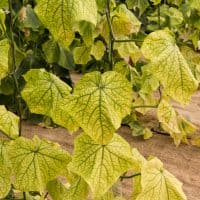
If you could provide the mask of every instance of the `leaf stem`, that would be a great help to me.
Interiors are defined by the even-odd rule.
[[[111,19],[110,12],[110,0],[107,0],[107,3],[106,16],[109,28],[109,56],[108,54],[109,58],[109,60],[111,71],[113,68],[113,58],[114,44],[115,40],[113,31]]]
[[[13,22],[14,20],[13,15],[12,0],[9,0],[8,3],[9,3],[10,19],[10,45],[11,49],[12,63],[12,71],[13,71],[12,75],[14,82],[16,91],[15,92],[15,96],[17,104],[17,114],[18,114],[20,119],[19,124],[19,136],[21,136],[21,132],[22,116],[22,109],[21,96],[19,86],[19,84],[15,74],[15,71],[17,67],[16,64],[16,53],[14,37],[13,32],[13,26],[14,26]]]
[[[157,108],[159,106],[157,105],[139,105],[137,106],[132,106],[133,109],[140,108]]]
[[[133,178],[137,176],[141,176],[141,173],[137,173],[129,176],[120,176],[121,179],[128,179]]]

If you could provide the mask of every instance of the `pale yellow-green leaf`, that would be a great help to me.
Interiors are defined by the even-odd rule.
[[[199,54],[196,52],[191,48],[187,46],[183,46],[182,48],[181,46],[181,52],[185,58],[187,60],[191,70],[194,76],[199,83],[200,81],[200,54]]]
[[[191,140],[191,144],[195,146],[200,147],[200,137],[196,137]]]
[[[126,60],[127,58],[131,58],[134,63],[135,63],[139,60],[141,56],[141,52],[139,48],[135,43],[136,42],[121,42],[123,43],[119,42],[121,43],[115,43],[114,48],[115,49],[117,50],[120,56]]]
[[[141,169],[143,165],[147,162],[146,160],[139,152],[136,148],[133,148],[132,151],[134,163],[133,165],[133,169],[135,174],[137,173],[141,173]],[[140,194],[142,189],[141,184],[141,176],[137,176],[132,179],[133,183],[133,188],[132,199],[135,200],[139,194]]]
[[[103,56],[105,51],[105,47],[103,42],[102,41],[98,41],[96,42],[92,45],[91,54],[92,55],[94,56],[96,60],[101,60]]]
[[[7,149],[7,142],[3,141],[1,141],[0,144],[0,172],[1,170],[0,177],[0,198],[3,199],[4,199],[9,192],[11,187],[11,166],[9,160]]]
[[[193,9],[198,9],[196,10],[200,11],[200,7],[199,0],[190,0],[189,3],[190,7]]]
[[[72,98],[71,92],[71,88],[57,77],[51,73],[47,72],[43,69],[31,69],[28,73],[24,75],[25,81],[26,79],[26,84],[22,92],[22,97],[26,102],[29,108],[32,113],[40,114],[51,117],[54,122],[72,131],[76,131],[78,127],[76,123],[72,117],[69,113],[67,109],[68,105]]]
[[[130,111],[131,107],[132,93],[131,85],[122,75],[114,71],[110,71],[103,74],[99,72],[94,72],[86,74],[82,78],[74,88],[73,99],[70,106],[71,112],[75,120],[79,123],[80,127],[98,143],[106,144],[111,140],[116,129],[120,128],[122,118],[126,116]]]
[[[61,42],[65,45],[68,46],[72,41],[74,37],[74,33],[73,29],[75,24],[81,21],[86,21],[91,23],[95,26],[97,22],[97,6],[95,0],[50,0],[52,1],[46,0],[38,0],[37,5],[35,9],[36,13],[40,19],[42,23],[46,26],[57,41]]]
[[[6,17],[6,15],[4,11],[2,10],[4,9],[0,9],[0,39],[2,37],[6,29],[5,21]]]
[[[123,4],[120,4],[112,13],[111,11],[112,25],[113,33],[115,37],[115,38],[119,38],[130,35],[130,34],[139,32],[141,24],[141,23],[129,9]],[[109,28],[108,23],[106,17],[104,17],[101,24],[101,34],[105,39],[107,42],[109,39]]]
[[[161,3],[161,0],[149,0],[155,5],[157,5]]]
[[[9,111],[4,107],[6,106],[0,106],[0,131],[1,131],[11,138],[14,139],[18,137],[19,135],[19,117],[17,116],[13,113]]]
[[[94,141],[93,141],[88,135],[84,134],[75,139],[75,148],[71,164],[70,165],[70,170],[71,170],[84,178],[91,188],[94,197],[100,197],[106,193],[109,189],[117,180],[119,176],[131,168],[133,164],[132,155],[130,147],[128,143],[123,139],[119,135],[115,134],[109,144],[104,145],[98,144]]]
[[[110,190],[103,195],[103,196],[95,198],[94,200],[115,200],[114,195],[112,190]]]
[[[157,158],[153,158],[142,166],[141,177],[142,191],[135,200],[185,200],[187,199],[185,195],[182,190],[182,183],[178,180],[169,172],[163,168],[163,163],[159,160]]]
[[[47,188],[48,191],[53,200],[85,200],[87,197],[89,193],[88,185],[87,184],[81,177],[77,176],[76,176],[74,180],[72,182],[69,187],[65,187],[60,181],[56,179],[48,183]]]
[[[145,139],[150,139],[153,135],[152,131],[148,128],[145,128],[143,132],[144,132],[143,137]]]
[[[150,34],[146,37],[142,46],[142,51],[144,55],[150,62],[148,68],[153,75],[163,84],[166,94],[167,94],[177,101],[178,101],[184,104],[188,103],[191,96],[197,88],[198,84],[193,75],[186,61],[180,52],[178,47],[175,42],[175,39],[173,35],[168,29],[156,31]]]
[[[74,59],[75,63],[78,64],[87,64],[88,62],[91,58],[90,56],[91,52],[91,46],[89,46],[89,47],[85,45],[80,47],[75,47],[73,51]]]
[[[35,136],[32,140],[21,137],[17,139],[10,145],[9,152],[9,156],[12,163],[13,170],[15,178],[14,183],[14,187],[19,190],[24,191],[44,191],[48,182],[54,179],[62,173],[67,166],[71,159],[70,155],[66,151],[62,150],[58,144],[50,142],[51,141],[42,140]]]
[[[9,50],[10,46],[8,40],[6,39],[2,40],[0,42],[0,80],[4,78],[8,73],[8,68],[9,70],[8,63],[8,58]]]
[[[182,134],[179,128],[179,124],[178,123],[176,111],[174,109],[166,100],[162,100],[159,105],[157,111],[157,113],[158,119],[162,126],[164,130],[168,132],[173,137],[174,141],[176,144],[177,146],[180,142],[182,137]]]

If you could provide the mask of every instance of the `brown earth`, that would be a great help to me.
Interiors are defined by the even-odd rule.
[[[140,138],[133,138],[130,131],[128,127],[123,127],[117,132],[124,138],[129,142],[132,147],[136,147],[144,156],[152,155],[158,157],[164,164],[166,169],[175,175],[183,184],[183,188],[185,193],[189,200],[200,200],[200,148],[183,144],[178,147],[174,146],[172,139],[166,135],[154,134],[153,138],[148,140],[144,140]],[[22,131],[24,137],[32,138],[34,134],[37,134],[39,137],[47,139],[58,143],[64,148],[70,152],[72,152],[73,148],[73,141],[77,134],[71,135],[63,128],[59,128],[49,129],[34,125],[27,122],[23,122]],[[200,91],[193,95],[193,96],[190,104],[184,108],[179,105],[174,103],[175,108],[182,114],[187,118],[200,127]],[[131,196],[132,185],[130,180],[123,180],[122,186],[122,190],[123,196],[130,200],[130,194]],[[155,111],[151,112],[143,119],[146,123],[155,124],[157,123],[155,116]],[[80,76],[72,76],[76,83]]]

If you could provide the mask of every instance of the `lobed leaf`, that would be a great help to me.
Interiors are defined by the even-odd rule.
[[[42,22],[49,30],[55,39],[55,40],[60,42],[67,46],[71,43],[74,37],[74,33],[73,29],[75,24],[79,22],[84,20],[93,24],[94,25],[96,25],[97,21],[97,6],[95,0],[42,0],[38,0],[37,3],[38,3],[35,9],[36,12],[38,16]]]
[[[177,101],[184,104],[188,103],[189,100],[194,91],[196,91],[198,84],[193,75],[186,61],[180,52],[178,47],[175,42],[174,36],[172,34],[168,29],[156,31],[150,34],[146,37],[142,46],[142,51],[145,57],[151,61],[148,66],[149,72],[153,73],[158,80],[163,84],[166,93]]]
[[[129,146],[127,142],[125,141],[119,136],[115,134],[109,144],[104,145],[98,144],[94,141],[88,136],[88,135],[84,134],[77,137],[75,141],[75,148],[73,157],[72,162],[69,167],[71,171],[79,175],[84,178],[91,188],[93,193],[94,197],[100,197],[108,191],[109,189],[115,182],[119,177],[119,176],[132,167],[133,163],[131,151]]]
[[[131,84],[121,75],[116,72],[110,71],[101,75],[100,72],[94,72],[86,74],[82,78],[74,88],[73,99],[70,106],[71,112],[74,118],[79,124],[82,129],[98,143],[105,144],[111,140],[116,129],[120,128],[122,118],[126,116],[130,111],[131,107],[132,93]]]
[[[16,189],[23,191],[44,191],[48,182],[54,179],[59,175],[63,173],[62,172],[67,166],[71,159],[70,155],[66,151],[62,150],[58,144],[52,143],[48,141],[39,139],[36,135],[32,140],[21,137],[12,142],[9,148],[9,156],[12,163],[13,171],[15,176],[14,185]]]
[[[71,89],[69,86],[54,75],[48,72],[43,69],[33,69],[24,75],[25,81],[26,79],[26,84],[22,92],[22,97],[26,102],[29,108],[32,113],[40,114],[51,117],[54,122],[72,131],[77,130],[78,126],[68,111],[68,106],[70,101],[72,100]]]

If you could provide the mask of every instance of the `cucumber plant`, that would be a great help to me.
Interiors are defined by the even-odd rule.
[[[129,125],[134,135],[141,135],[146,139],[152,136],[152,131],[137,119],[137,112],[144,114],[151,109],[156,109],[158,119],[163,130],[170,134],[177,146],[182,142],[189,143],[187,137],[197,130],[195,126],[178,113],[171,104],[171,99],[184,105],[188,103],[193,93],[197,90],[200,79],[200,56],[197,52],[199,40],[200,27],[197,19],[200,15],[199,3],[194,0],[187,1],[181,0],[172,1],[150,0],[133,1],[107,0],[51,0],[25,1],[0,0],[0,7],[0,129],[5,136],[0,143],[0,198],[7,199],[46,199],[51,198],[57,200],[84,200],[90,198],[97,200],[103,199],[114,200],[125,199],[113,191],[114,185],[120,180],[131,178],[133,182],[132,200],[154,200],[158,199],[167,200],[183,200],[187,199],[182,189],[182,183],[163,167],[163,163],[156,157],[144,158],[135,148],[131,149],[130,145],[116,132],[122,124]],[[72,155],[63,149],[58,144],[34,136],[31,140],[22,136],[21,123],[23,119],[27,117],[27,113],[32,113],[50,119],[53,123],[63,127],[72,133],[81,128],[81,132],[74,141],[74,150]],[[73,84],[69,74],[73,69],[82,72],[83,76],[77,84]],[[200,138],[195,138],[192,143],[198,145]],[[133,175],[126,175],[127,171]]]

